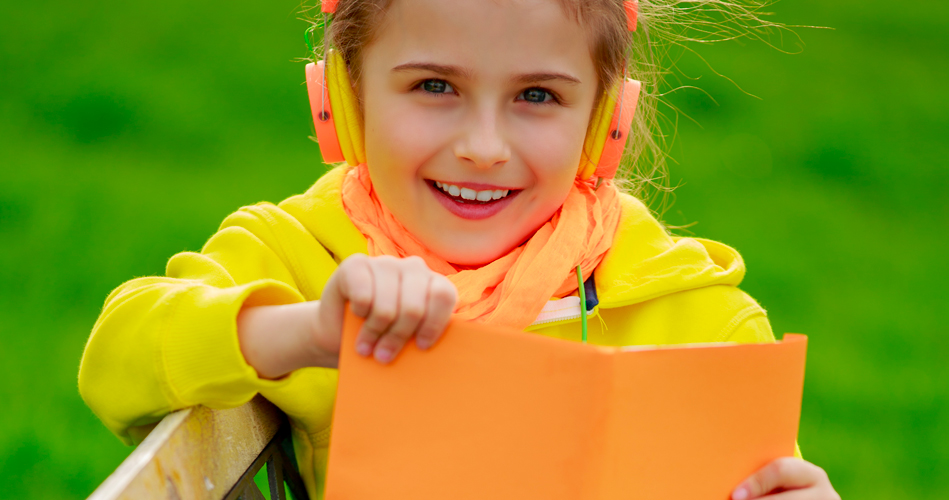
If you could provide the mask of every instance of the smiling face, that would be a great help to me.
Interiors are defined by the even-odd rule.
[[[530,237],[563,204],[577,173],[583,142],[597,91],[597,78],[586,35],[578,22],[567,17],[557,0],[393,0],[377,36],[362,54],[360,94],[363,101],[367,164],[376,194],[397,219],[428,248],[453,264],[481,265],[500,257]]]

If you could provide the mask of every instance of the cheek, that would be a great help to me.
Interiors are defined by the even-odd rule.
[[[367,112],[365,116],[366,144],[367,161],[371,168],[384,166],[401,171],[415,171],[436,153],[445,140],[442,135],[446,129],[428,114],[414,106],[408,105],[397,98],[382,98],[374,102],[366,102],[366,108],[375,112]]]
[[[576,175],[579,164],[585,132],[585,123],[579,123],[575,120],[552,121],[548,123],[524,127],[519,136],[519,154],[533,172],[539,184],[570,185]]]

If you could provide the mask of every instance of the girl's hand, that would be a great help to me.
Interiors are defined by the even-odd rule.
[[[363,255],[354,255],[342,262],[324,287],[321,300],[287,305],[250,307],[241,311],[237,318],[237,331],[241,351],[246,361],[262,377],[275,380],[301,367],[316,366],[333,368],[338,366],[345,304],[349,302],[354,313],[366,320],[357,338],[357,351],[364,356],[374,355],[377,360],[384,363],[391,362],[413,335],[419,348],[426,349],[434,344],[447,326],[457,298],[456,288],[447,278],[430,270],[421,258],[370,257]]]
[[[357,337],[356,351],[363,356],[373,355],[378,362],[385,363],[392,361],[410,338],[414,336],[418,348],[426,349],[433,345],[447,326],[457,299],[457,292],[453,284],[445,277],[430,270],[420,257],[397,258],[389,256],[370,257],[358,254],[344,260],[330,278],[323,291],[314,332],[314,341],[323,352],[339,353],[345,304],[348,300],[355,315],[366,319]]]
[[[779,500],[840,500],[840,496],[836,492],[832,486],[827,475],[823,469],[801,459],[788,457],[777,459],[756,472],[735,489],[731,496],[731,500],[749,500],[756,499]]]

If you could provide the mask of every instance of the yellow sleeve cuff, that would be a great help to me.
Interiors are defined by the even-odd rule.
[[[203,285],[187,287],[168,299],[174,303],[162,320],[161,360],[166,374],[166,390],[170,400],[183,402],[186,406],[201,404],[214,408],[235,407],[247,402],[261,389],[278,387],[288,383],[293,375],[277,380],[262,379],[245,360],[241,352],[237,334],[236,318],[241,309],[248,306],[279,305],[302,302],[303,298],[298,292],[284,283],[274,280],[259,280],[239,286],[220,288]]]

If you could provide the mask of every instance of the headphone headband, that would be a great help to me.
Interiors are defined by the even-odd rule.
[[[638,18],[638,0],[623,0],[624,8],[627,18],[627,27],[629,31],[636,31]]]
[[[627,19],[627,27],[629,31],[636,31],[638,16],[638,0],[624,0],[623,3]],[[321,0],[321,11],[325,13],[335,14],[339,0]]]

